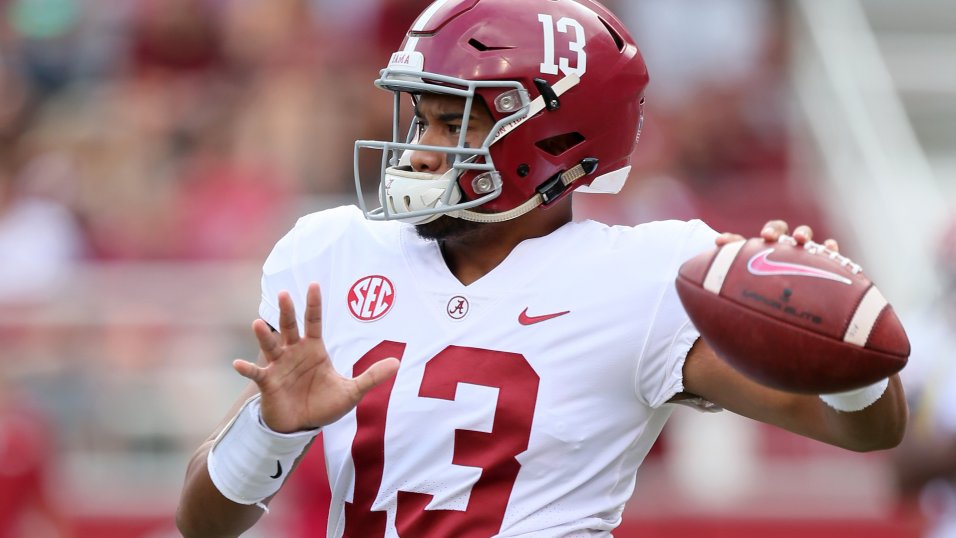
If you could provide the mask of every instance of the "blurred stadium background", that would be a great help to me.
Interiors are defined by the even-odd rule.
[[[259,269],[272,244],[301,214],[354,201],[351,144],[357,138],[388,137],[389,96],[370,83],[426,0],[0,0],[0,537],[176,537],[173,515],[188,456],[213,427],[243,384],[228,364],[257,351],[249,326],[257,312]],[[844,251],[863,265],[901,312],[917,311],[940,292],[933,247],[956,202],[956,12],[948,0],[608,0],[641,45],[652,75],[647,121],[628,189],[618,197],[578,196],[579,216],[630,224],[653,219],[702,217],[717,229],[753,235],[769,217],[814,225],[819,235],[839,237]],[[854,455],[729,416],[701,416],[679,411],[642,471],[618,537],[698,536],[703,537],[917,537],[922,523],[911,506],[897,495],[886,454]],[[323,474],[319,453],[313,455],[252,536],[324,536],[324,492],[308,484]]]

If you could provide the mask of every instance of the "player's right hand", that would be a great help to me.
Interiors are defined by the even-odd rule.
[[[238,373],[256,383],[261,394],[261,415],[266,425],[276,432],[287,433],[323,427],[336,421],[354,408],[365,394],[379,384],[395,375],[399,366],[398,358],[388,358],[380,361],[355,378],[344,377],[334,369],[324,343],[322,335],[321,300],[318,283],[311,283],[308,288],[304,318],[304,335],[300,335],[295,316],[294,304],[288,292],[279,292],[278,299],[280,313],[278,332],[273,332],[265,321],[258,319],[253,323],[252,328],[259,343],[265,366],[259,366],[241,359],[234,360],[233,367]]]
[[[771,220],[766,223],[760,234],[763,239],[768,242],[775,242],[782,236],[788,233],[789,227],[786,221],[780,220]],[[801,225],[794,229],[792,236],[799,246],[809,242],[813,239],[813,232],[812,228],[806,225]],[[722,233],[717,237],[715,242],[718,248],[730,243],[746,240],[744,236],[734,233]],[[826,239],[823,244],[826,248],[835,252],[839,252],[839,246],[836,240],[832,239]]]

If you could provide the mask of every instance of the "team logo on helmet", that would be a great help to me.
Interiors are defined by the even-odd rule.
[[[347,302],[349,310],[356,319],[367,322],[375,321],[386,315],[394,304],[395,296],[394,286],[388,278],[378,275],[362,277],[352,286],[348,294]]]

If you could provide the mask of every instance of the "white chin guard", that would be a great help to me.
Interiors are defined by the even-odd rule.
[[[441,175],[413,171],[400,167],[390,167],[385,170],[384,187],[381,203],[389,213],[398,214],[434,209],[458,203],[462,196],[457,184],[457,172],[453,169]],[[421,216],[409,217],[397,219],[410,224],[422,224],[438,219],[443,214],[429,214]]]

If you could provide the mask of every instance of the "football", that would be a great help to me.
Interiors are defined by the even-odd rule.
[[[677,291],[686,311],[703,338],[723,360],[748,377],[767,386],[790,392],[822,394],[846,391],[872,384],[901,370],[907,362],[911,347],[903,327],[890,305],[857,264],[836,252],[812,242],[800,246],[791,237],[783,237],[779,242],[771,243],[759,238],[731,243],[692,258],[681,266],[676,282]]]

